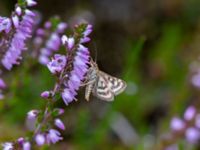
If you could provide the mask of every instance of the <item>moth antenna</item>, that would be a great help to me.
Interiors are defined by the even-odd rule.
[[[96,65],[97,59],[97,47],[95,42],[93,42],[93,44],[95,52],[95,62],[91,56],[90,57],[90,66],[94,66],[95,63]]]
[[[95,52],[95,60],[94,58],[95,62],[94,60],[95,64],[97,61],[97,46],[96,42],[93,42],[93,44]]]

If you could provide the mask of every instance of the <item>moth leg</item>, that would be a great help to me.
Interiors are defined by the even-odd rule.
[[[90,84],[86,86],[85,93],[85,97],[86,101],[89,101],[92,90],[94,86],[94,84]]]
[[[80,86],[82,87],[85,86],[89,85],[94,83],[96,81],[90,81],[86,82],[82,82]]]

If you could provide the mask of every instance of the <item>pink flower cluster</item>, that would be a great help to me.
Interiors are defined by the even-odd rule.
[[[22,9],[21,7],[17,6],[15,10],[15,11],[11,17],[12,18],[5,18],[1,17],[0,20],[0,32],[4,32],[4,39],[0,40],[2,41],[0,45],[1,53],[2,53],[1,56],[2,56],[1,61],[2,64],[6,69],[11,70],[14,64],[19,64],[19,60],[21,59],[21,55],[23,50],[26,50],[26,40],[31,37],[32,33],[32,29],[34,24],[34,20],[35,14],[31,11],[26,8],[24,8]],[[32,6],[36,4],[35,0],[31,3],[27,1],[26,1],[28,6]]]
[[[92,31],[92,26],[86,24],[84,25],[77,26],[77,28],[83,28],[83,29],[82,33],[78,33],[81,35],[79,39],[75,39],[77,38],[71,36],[67,37],[66,35],[62,36],[62,42],[66,49],[67,55],[65,55],[55,54],[51,61],[47,64],[48,69],[52,72],[50,73],[56,74],[61,82],[62,88],[62,92],[61,94],[62,98],[66,105],[74,100],[78,90],[85,75],[88,69],[89,55],[89,49],[82,45],[90,40],[88,36]],[[69,66],[73,66],[71,70],[66,70],[68,69],[67,67]]]
[[[191,144],[197,144],[200,140],[200,113],[198,113],[194,106],[189,106],[184,113],[184,114],[183,118],[177,117],[173,117],[171,120],[170,126],[171,130],[171,134],[168,140],[171,141],[172,145],[167,146],[165,150],[175,150],[178,148],[175,142],[180,139],[183,138],[188,142]]]

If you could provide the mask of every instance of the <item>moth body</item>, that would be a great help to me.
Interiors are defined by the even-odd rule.
[[[115,96],[121,93],[125,90],[126,86],[126,82],[118,78],[112,76],[106,73],[99,70],[97,64],[93,61],[91,59],[89,71],[86,76],[86,80],[88,81],[88,85],[86,86],[85,97],[86,100],[89,101],[89,96],[90,98],[91,93],[93,93],[93,95],[102,100],[109,101],[113,101]]]

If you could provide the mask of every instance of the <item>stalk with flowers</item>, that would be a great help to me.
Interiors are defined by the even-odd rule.
[[[67,23],[61,21],[58,17],[54,17],[44,22],[41,26],[39,21],[42,17],[37,12],[32,10],[33,6],[37,5],[36,0],[19,0],[15,6],[14,10],[9,17],[0,17],[0,99],[2,100],[7,97],[6,89],[8,92],[10,83],[3,80],[7,71],[14,72],[15,67],[23,61],[32,67],[33,63],[40,64],[43,68],[48,70],[49,76],[53,76],[55,80],[51,88],[49,89],[44,88],[40,94],[40,98],[45,100],[42,108],[35,107],[27,113],[26,120],[26,125],[29,131],[24,134],[12,139],[6,139],[0,145],[0,149],[7,150],[19,150],[44,149],[65,139],[63,133],[67,128],[61,118],[65,111],[65,107],[77,100],[77,94],[82,85],[87,85],[84,81],[89,69],[93,69],[95,73],[95,77],[98,76],[98,68],[92,68],[89,63],[90,59],[90,52],[86,45],[90,40],[89,36],[93,29],[92,25],[85,23],[78,24],[72,28],[72,31],[68,32],[70,28]],[[138,114],[128,114],[133,118],[129,120],[123,115],[119,113],[111,114],[106,113],[107,123],[113,133],[123,142],[125,146],[134,146],[141,148],[137,144],[141,142],[145,149],[151,148],[157,150],[172,150],[187,149],[188,144],[190,149],[194,149],[199,145],[200,137],[200,114],[194,104],[188,107],[183,114],[183,117],[173,116],[169,121],[169,131],[165,134],[161,133],[161,137],[157,137],[157,126],[155,130],[151,126],[144,130],[150,129],[149,135],[140,134],[140,129],[135,132],[131,129],[137,129],[139,125],[135,120],[135,116],[141,117],[141,123],[146,116],[151,119],[148,115],[152,108],[151,104],[147,101],[144,106],[150,106],[146,113]],[[127,74],[127,77],[133,75],[130,71],[137,72],[132,64],[136,60],[137,54],[146,40],[141,40],[135,49],[130,50],[133,51],[133,57],[128,57],[134,59],[130,62],[130,69]],[[137,111],[143,107],[137,108],[138,104],[134,103],[130,103],[125,100],[116,105],[123,109],[126,107]],[[200,71],[193,66],[192,68],[196,73],[192,78],[192,84],[197,87],[200,87]],[[142,87],[133,85],[132,78],[127,91],[127,95],[142,90]],[[155,72],[159,74],[159,64],[153,67]],[[65,105],[61,108],[56,106],[61,101]],[[96,132],[99,128],[93,131],[96,137]],[[15,107],[20,109],[19,103]],[[124,108],[120,105],[126,103]],[[29,64],[28,59],[33,61]],[[134,104],[133,106],[127,107],[130,104]],[[170,35],[175,36],[170,31]],[[122,101],[126,98],[122,96]],[[158,123],[153,122],[153,126]],[[110,124],[110,118],[113,119]],[[145,92],[140,95],[144,96]],[[148,66],[152,66],[150,62]],[[100,81],[98,77],[96,81]],[[154,142],[154,138],[158,138]],[[112,135],[111,140],[114,140]],[[24,89],[22,92],[26,93]],[[111,82],[115,85],[114,81]],[[128,53],[130,56],[132,53]],[[0,135],[1,138],[1,130]]]
[[[36,51],[33,52],[33,56],[38,58],[39,62],[47,66],[51,73],[55,76],[56,80],[55,84],[52,90],[42,92],[41,97],[46,100],[46,105],[44,110],[32,110],[27,113],[27,122],[32,124],[31,132],[28,136],[19,138],[11,142],[6,142],[2,144],[3,150],[10,150],[19,149],[28,150],[35,145],[40,146],[47,144],[54,144],[63,139],[59,130],[65,130],[65,125],[58,117],[64,113],[64,109],[60,108],[54,108],[54,104],[58,100],[56,96],[60,95],[66,105],[76,99],[75,97],[88,70],[89,52],[88,48],[82,45],[90,41],[89,35],[92,31],[92,26],[86,23],[75,26],[73,34],[69,36],[63,35],[67,27],[67,23],[60,22],[54,31],[49,32],[52,25],[50,21],[49,21],[44,24],[44,29],[40,28],[36,30],[36,36],[33,41]],[[8,70],[11,70],[14,64],[19,64],[19,60],[21,60],[21,55],[23,51],[27,49],[26,44],[26,40],[31,37],[33,31],[35,13],[27,9],[27,7],[36,5],[35,0],[28,0],[17,3],[15,10],[10,18],[1,17],[0,23],[1,41],[1,60],[2,66]],[[65,48],[64,54],[59,53],[60,46]],[[5,88],[5,83],[1,78],[1,89]]]

